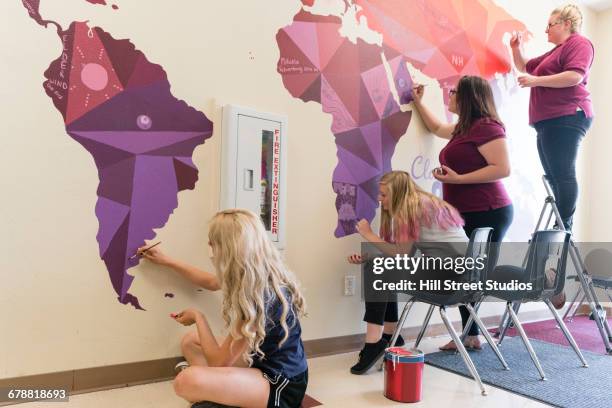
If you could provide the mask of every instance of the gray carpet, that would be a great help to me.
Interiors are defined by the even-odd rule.
[[[469,353],[484,383],[555,406],[573,408],[612,408],[612,356],[583,352],[589,367],[583,368],[577,356],[571,348],[535,340],[531,340],[548,380],[541,381],[525,347],[519,337],[505,338],[500,350],[506,361],[510,367],[510,371],[504,371],[492,350],[486,344],[481,351],[473,351]],[[472,378],[460,355],[449,352],[438,352],[425,355],[426,364]]]

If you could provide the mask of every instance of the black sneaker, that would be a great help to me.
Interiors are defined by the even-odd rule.
[[[394,347],[402,347],[405,343],[405,342],[402,336],[400,334],[396,340]],[[390,346],[391,346],[390,343],[392,336],[392,334],[389,334],[383,333],[382,338],[386,340],[389,345]]]
[[[360,375],[366,372],[383,356],[388,344],[387,339],[381,338],[378,342],[374,343],[366,343],[361,351],[360,350],[358,363],[350,368],[350,372],[353,374]]]

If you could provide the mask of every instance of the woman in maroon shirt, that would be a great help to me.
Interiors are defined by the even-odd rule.
[[[557,206],[565,228],[570,231],[578,194],[575,165],[579,144],[592,124],[593,108],[586,86],[594,54],[593,44],[578,33],[583,19],[580,11],[576,5],[568,5],[554,10],[551,14],[546,29],[549,42],[555,44],[554,48],[541,56],[528,60],[522,55],[522,33],[516,33],[511,40],[514,61],[518,70],[528,74],[517,78],[521,87],[530,87],[529,122],[537,130],[537,146],[543,169],[555,195]]]
[[[450,140],[441,151],[439,157],[441,168],[434,170],[434,177],[443,183],[443,198],[460,211],[465,221],[464,230],[469,237],[475,228],[489,227],[493,228],[492,242],[501,242],[514,217],[512,203],[501,180],[510,174],[510,165],[505,137],[505,129],[498,116],[495,106],[491,87],[487,81],[477,76],[464,76],[459,81],[456,88],[449,91],[449,111],[458,115],[457,123],[443,124],[422,102],[424,87],[420,84],[413,89],[414,104],[429,131],[442,138]],[[480,349],[477,326],[472,323],[465,341],[466,347]],[[469,317],[469,313],[465,307],[459,307],[464,327]],[[457,349],[452,341],[440,349],[447,350]]]

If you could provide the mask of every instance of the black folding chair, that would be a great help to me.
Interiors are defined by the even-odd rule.
[[[480,388],[483,396],[487,393],[474,364],[464,346],[459,336],[453,327],[447,315],[446,308],[452,306],[465,305],[468,309],[473,320],[481,330],[487,341],[497,356],[504,369],[509,370],[508,366],[495,343],[481,320],[475,312],[470,303],[479,301],[484,294],[480,291],[456,291],[446,294],[431,292],[420,291],[408,293],[412,297],[410,301],[406,303],[390,343],[393,346],[404,324],[410,310],[415,302],[422,302],[430,305],[419,334],[416,340],[415,347],[419,345],[425,333],[435,307],[439,308],[441,317],[448,332],[455,343],[467,367]],[[466,253],[466,258],[483,258],[488,259],[490,247],[491,228],[479,228],[472,232]],[[483,268],[474,268],[465,271],[462,275],[458,275],[459,281],[471,283],[480,282],[488,267]]]
[[[539,373],[542,380],[546,379],[545,374],[519,319],[513,307],[513,302],[543,301],[547,305],[568,341],[578,356],[584,367],[589,367],[574,339],[550,300],[551,297],[562,292],[564,288],[566,272],[566,263],[569,247],[571,234],[565,231],[553,230],[535,231],[528,248],[526,268],[512,265],[499,265],[494,268],[488,279],[503,283],[517,282],[531,284],[531,290],[517,291],[485,291],[484,296],[492,296],[506,301],[507,312],[514,326],[517,330],[530,355]],[[500,334],[498,345],[502,344],[508,326],[506,325]]]

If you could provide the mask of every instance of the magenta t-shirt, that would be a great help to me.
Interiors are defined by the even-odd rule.
[[[533,87],[530,92],[529,121],[531,125],[540,121],[573,114],[579,109],[583,110],[587,118],[593,117],[593,110],[590,95],[586,88],[589,72],[594,56],[594,49],[592,43],[585,37],[575,32],[563,43],[557,46],[550,51],[536,58],[529,60],[526,65],[526,69],[529,74],[536,76],[541,76],[557,74],[566,71],[575,71],[583,76],[583,81],[577,85],[563,88]]]
[[[478,151],[478,147],[499,138],[505,138],[505,130],[502,124],[488,118],[477,119],[466,134],[455,135],[441,151],[439,155],[439,162],[460,174],[469,173],[487,166],[487,162],[483,155]],[[462,213],[467,212],[485,211],[505,207],[512,203],[502,182],[499,180],[491,183],[463,184],[457,184],[443,183],[443,198]]]

